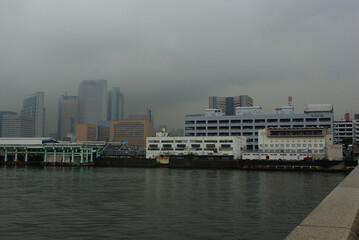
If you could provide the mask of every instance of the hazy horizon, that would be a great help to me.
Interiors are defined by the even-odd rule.
[[[296,114],[303,112],[306,103],[333,103],[336,120],[342,119],[345,112],[359,113],[359,49],[358,45],[359,35],[359,2],[355,0],[341,1],[328,0],[304,1],[285,0],[203,1],[126,0],[118,1],[78,0],[45,0],[23,1],[0,0],[0,111],[20,111],[23,100],[34,92],[42,90],[45,94],[47,133],[56,132],[58,99],[62,94],[78,95],[78,86],[82,80],[107,79],[109,88],[119,87],[125,98],[125,116],[144,113],[148,107],[152,110],[156,126],[164,124],[171,128],[182,128],[184,114],[203,113],[208,106],[208,96],[227,96],[250,95],[254,100],[254,105],[262,106],[264,113],[273,113],[276,106],[287,105],[288,96],[292,96]]]

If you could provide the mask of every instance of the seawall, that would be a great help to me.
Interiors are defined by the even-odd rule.
[[[359,167],[357,167],[319,204],[285,239],[287,240],[308,239],[321,239],[325,240],[340,239],[351,239],[349,240],[359,239]]]

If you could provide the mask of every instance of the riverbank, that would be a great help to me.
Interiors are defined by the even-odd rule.
[[[235,159],[228,157],[194,157],[190,158],[180,157],[171,157],[166,164],[161,163],[154,159],[147,159],[143,157],[132,157],[128,156],[124,157],[108,157],[93,158],[93,162],[87,163],[52,162],[31,161],[27,162],[21,161],[10,161],[8,162],[0,161],[0,165],[10,165],[57,166],[83,166],[114,167],[149,168],[169,168],[192,169],[229,169],[252,170],[288,171],[336,171],[349,172],[357,166],[357,161],[339,161],[317,160],[313,160],[309,161],[305,160],[297,161],[269,160],[247,160]]]
[[[348,172],[355,168],[358,162],[352,161],[338,161],[318,160],[308,161],[304,160],[300,161],[290,161],[272,160],[268,161],[264,160],[248,160],[234,159],[227,157],[217,158],[219,157],[198,157],[194,158],[174,157],[170,158],[167,164],[162,164],[157,162],[156,159],[136,158],[123,158],[103,157],[94,159],[94,166],[111,167],[149,167],[153,168],[158,167],[192,169],[230,169],[253,170],[266,170],[297,171],[339,171]]]

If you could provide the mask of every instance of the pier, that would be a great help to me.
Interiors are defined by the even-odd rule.
[[[24,164],[29,165],[33,164],[54,165],[82,165],[93,164],[95,158],[99,157],[104,145],[104,144],[69,143],[60,143],[52,141],[48,139],[30,139],[26,142],[16,142],[15,138],[12,142],[10,139],[7,143],[0,144],[0,161],[4,164]]]

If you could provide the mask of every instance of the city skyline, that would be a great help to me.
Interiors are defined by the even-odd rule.
[[[359,2],[349,0],[344,3],[335,1],[278,1],[274,3],[263,1],[215,1],[167,2],[155,0],[150,3],[83,1],[58,1],[29,3],[1,0],[0,5],[0,24],[2,41],[0,45],[0,110],[20,112],[22,100],[31,92],[44,91],[47,99],[45,103],[47,132],[56,132],[58,98],[65,92],[76,96],[81,81],[91,79],[108,79],[108,88],[119,87],[126,97],[125,105],[126,115],[138,114],[150,107],[156,119],[156,125],[166,124],[171,128],[182,128],[184,114],[201,113],[208,105],[208,96],[235,96],[242,94],[252,96],[256,105],[260,105],[265,113],[272,113],[275,106],[287,105],[287,96],[293,96],[294,112],[301,111],[307,103],[333,103],[335,119],[342,119],[345,112],[358,113],[359,65],[359,50],[357,44],[359,31],[356,25],[359,20]],[[75,9],[83,9],[80,17]]]

